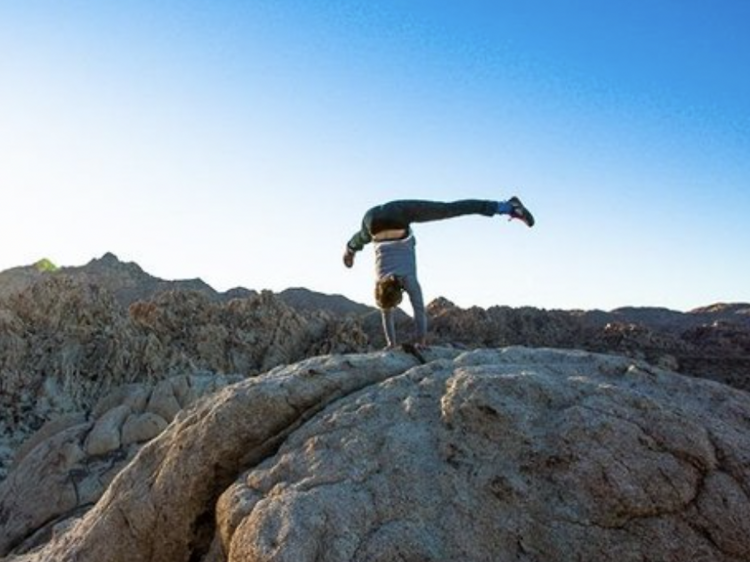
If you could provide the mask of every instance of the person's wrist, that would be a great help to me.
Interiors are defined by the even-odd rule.
[[[347,246],[345,253],[343,257],[344,264],[348,267],[352,267],[352,266],[354,262],[354,257],[355,253],[352,249]]]

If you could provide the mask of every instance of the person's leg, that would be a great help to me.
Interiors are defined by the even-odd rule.
[[[392,348],[396,346],[396,336],[393,309],[381,309],[381,320],[386,340],[387,346]]]
[[[394,201],[375,207],[369,211],[365,218],[365,224],[373,234],[383,230],[401,228],[406,230],[412,222],[428,222],[475,214],[487,216],[492,216],[500,211],[498,201],[467,199],[450,202],[445,202],[421,200],[402,200]]]
[[[421,287],[416,277],[408,276],[402,279],[405,290],[409,297],[413,310],[413,316],[415,331],[415,343],[422,344],[426,344],[427,321]]]
[[[429,222],[453,218],[468,215],[475,215],[492,216],[498,212],[498,203],[495,201],[470,199],[450,202],[422,201],[407,201],[401,202],[401,213],[410,222]]]

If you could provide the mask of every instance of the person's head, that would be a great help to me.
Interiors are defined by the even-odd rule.
[[[401,302],[404,289],[402,282],[396,275],[389,275],[377,281],[375,289],[375,299],[378,307],[384,310],[390,309],[398,306]]]

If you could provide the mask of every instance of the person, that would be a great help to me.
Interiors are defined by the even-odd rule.
[[[506,201],[469,199],[450,202],[419,200],[396,200],[373,207],[366,212],[362,220],[361,227],[347,242],[343,259],[346,268],[353,267],[356,253],[362,250],[369,242],[374,242],[376,279],[375,300],[381,312],[382,323],[388,348],[394,348],[397,344],[394,321],[394,311],[401,301],[404,290],[408,295],[412,306],[416,346],[426,346],[427,323],[421,287],[417,277],[415,246],[416,240],[411,228],[412,223],[421,223],[442,220],[467,215],[481,215],[485,216],[504,215],[521,221],[531,228],[535,222],[534,217],[518,198],[514,196]]]

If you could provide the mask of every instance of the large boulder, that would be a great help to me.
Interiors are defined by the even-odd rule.
[[[87,514],[62,522],[45,547],[12,559],[22,561],[270,561],[502,561],[591,560],[604,561],[689,560],[737,562],[750,560],[750,394],[713,382],[685,377],[626,358],[580,352],[519,348],[465,352],[436,348],[415,356],[398,352],[314,358],[234,384],[176,416],[165,432],[142,448]],[[0,511],[0,524],[13,516]]]
[[[242,378],[237,376],[209,375],[186,375],[165,379],[154,386],[145,383],[125,385],[115,389],[99,401],[88,415],[82,413],[65,415],[47,423],[18,449],[11,472],[6,480],[0,484],[0,555],[12,549],[23,551],[44,543],[61,523],[86,511],[97,502],[113,479],[136,454],[145,443],[156,437],[168,427],[168,421],[163,418],[164,410],[163,403],[175,404],[175,415],[204,397]]]

